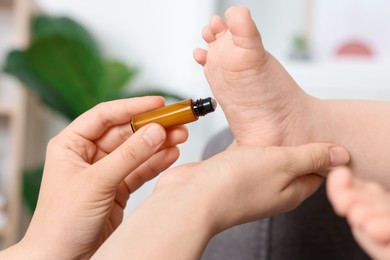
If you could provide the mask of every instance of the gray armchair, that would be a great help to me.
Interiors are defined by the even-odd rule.
[[[310,260],[314,259],[335,260],[339,259],[346,260],[365,260],[369,258],[360,248],[354,240],[349,227],[345,219],[341,218],[336,215],[327,199],[325,189],[324,183],[315,194],[304,202],[296,209],[290,212],[269,218],[242,225],[236,226],[217,235],[210,241],[201,260],[228,260],[232,259],[247,260]],[[227,129],[218,134],[210,141],[205,150],[203,155],[204,159],[208,158],[215,154],[224,150],[232,142],[233,138],[231,131]]]

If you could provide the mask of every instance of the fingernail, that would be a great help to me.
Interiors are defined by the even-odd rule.
[[[332,147],[329,149],[330,155],[331,165],[334,166],[339,166],[347,164],[349,161],[349,154],[344,148],[340,147]]]
[[[147,143],[152,147],[153,147],[157,146],[163,142],[165,138],[165,134],[161,126],[154,124],[148,126],[143,135],[143,137],[146,143]]]

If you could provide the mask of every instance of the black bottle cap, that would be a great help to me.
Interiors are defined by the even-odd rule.
[[[199,99],[194,102],[193,103],[193,107],[194,111],[197,116],[203,116],[209,113],[214,112],[217,107],[217,101],[210,97],[207,97],[209,98]]]

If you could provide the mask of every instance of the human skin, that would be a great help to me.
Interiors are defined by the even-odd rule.
[[[263,218],[287,211],[296,207],[305,199],[315,192],[320,185],[330,166],[345,165],[350,157],[345,149],[329,144],[308,144],[303,146],[293,147],[268,147],[246,146],[232,147],[221,153],[204,161],[179,166],[168,170],[160,177],[152,194],[116,231],[99,249],[92,259],[121,259],[125,258],[144,259],[199,259],[210,238],[221,231],[233,226]]]
[[[132,134],[129,122],[131,116],[163,106],[165,101],[160,97],[144,97],[120,100],[99,104],[79,117],[48,143],[44,171],[37,207],[27,232],[20,242],[7,250],[0,252],[0,259],[78,259],[88,259],[97,249],[114,231],[122,221],[124,209],[131,193],[169,167],[180,156],[176,145],[185,141],[188,135],[187,130],[183,127],[178,127],[165,131],[161,126],[154,124],[149,125]]]
[[[390,128],[390,102],[354,100],[321,100],[304,92],[274,56],[265,50],[262,42],[260,33],[255,24],[248,9],[244,7],[230,7],[225,14],[225,20],[218,16],[212,17],[201,33],[209,49],[197,49],[193,52],[195,60],[204,67],[204,71],[214,95],[225,114],[235,138],[236,145],[280,145],[284,146],[304,144],[310,142],[325,142],[336,143],[346,148],[351,153],[351,167],[355,175],[384,183],[385,187],[390,188],[390,180],[389,175],[390,161],[387,157],[390,152],[390,140],[389,136]]]
[[[390,258],[390,192],[378,183],[361,179],[354,177],[349,168],[341,167],[331,172],[327,180],[327,194],[337,214],[346,218],[351,228],[353,234],[356,240],[363,249],[374,259],[385,260]]]

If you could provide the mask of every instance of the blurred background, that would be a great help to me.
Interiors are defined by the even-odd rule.
[[[18,241],[29,223],[38,191],[47,142],[70,122],[77,115],[100,101],[129,96],[158,93],[166,96],[169,103],[182,98],[199,98],[213,96],[204,77],[202,67],[193,61],[192,52],[195,47],[206,47],[201,37],[202,28],[213,14],[222,15],[229,6],[244,5],[249,7],[261,33],[266,49],[280,60],[301,86],[312,95],[322,98],[390,99],[390,31],[384,28],[390,22],[390,4],[384,0],[375,0],[368,2],[361,0],[341,0],[337,1],[315,0],[269,0],[249,1],[227,0],[167,0],[163,1],[101,0],[0,0],[0,127],[0,249]],[[205,146],[212,136],[228,126],[220,108],[215,112],[188,126],[191,138],[181,146],[181,156],[176,165],[199,160]],[[156,180],[152,180],[131,196],[126,213],[131,213],[152,191]],[[69,53],[78,53],[75,59],[69,59]]]

